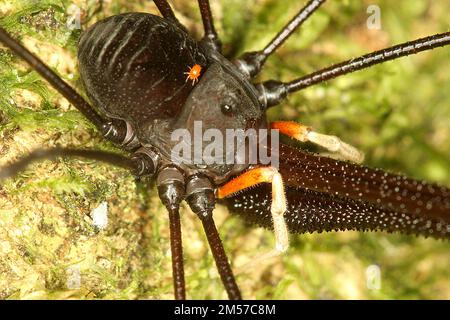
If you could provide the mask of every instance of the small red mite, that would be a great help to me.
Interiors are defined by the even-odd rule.
[[[192,80],[192,85],[195,85],[196,82],[198,82],[198,78],[199,78],[201,74],[202,68],[199,64],[195,64],[194,66],[190,68],[188,72],[185,72],[183,73],[187,75],[186,81],[191,80]]]

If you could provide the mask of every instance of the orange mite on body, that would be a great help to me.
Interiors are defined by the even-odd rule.
[[[198,78],[199,78],[201,74],[202,68],[199,64],[195,64],[194,66],[190,68],[188,72],[185,72],[183,73],[187,75],[186,81],[191,80],[192,80],[192,85],[195,85],[196,82],[198,82]]]

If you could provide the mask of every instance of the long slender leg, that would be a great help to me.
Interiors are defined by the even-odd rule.
[[[183,261],[182,238],[180,221],[179,208],[181,202],[185,196],[185,180],[181,171],[174,167],[168,166],[161,169],[158,173],[156,182],[160,199],[167,209],[169,214],[170,228],[170,237],[172,257],[172,268],[175,300],[184,300],[186,297],[185,291],[184,268]]]
[[[164,18],[171,20],[177,20],[174,13],[169,4],[167,1],[168,0],[153,0],[153,1]]]
[[[174,293],[175,299],[180,300],[186,300],[183,257],[182,240],[181,226],[180,222],[179,207],[175,208],[168,208],[169,213],[170,229],[171,255],[172,253],[172,266],[174,289]]]
[[[111,123],[112,121],[105,119],[98,114],[78,93],[47,66],[43,62],[10,36],[4,29],[0,27],[0,42],[8,47],[24,60],[44,78],[59,92],[70,102],[89,120],[102,132],[104,136],[114,142],[121,143],[124,141],[127,129],[125,124],[123,121]]]
[[[240,268],[240,271],[247,269],[248,265],[257,265],[266,260],[280,255],[288,249],[289,245],[288,231],[284,216],[287,206],[287,202],[282,177],[276,168],[270,167],[259,167],[248,171],[227,183],[219,189],[218,194],[219,198],[223,198],[231,195],[237,192],[261,183],[272,183],[272,194],[271,213],[276,245],[274,249],[254,259]]]
[[[268,107],[276,105],[282,101],[289,94],[343,75],[367,68],[374,65],[409,55],[436,48],[445,46],[450,44],[450,32],[438,34],[397,45],[392,47],[373,52],[363,56],[345,61],[331,66],[287,83],[271,80],[257,85],[260,92],[260,101]]]
[[[204,230],[216,264],[219,273],[230,300],[238,300],[242,299],[241,295],[226,254],[223,245],[211,214],[209,214],[202,217],[201,218]]]
[[[174,22],[175,23],[184,30],[186,30],[185,28],[179,21],[176,17],[172,9],[167,1],[168,0],[153,0],[158,9],[163,16],[165,18]]]
[[[215,194],[213,185],[207,176],[201,175],[193,175],[188,177],[186,185],[186,201],[194,213],[199,217],[202,222],[205,233],[219,273],[223,284],[227,292],[229,299],[236,300],[241,299],[241,295],[235,279],[218,232],[213,219],[213,212],[215,205]]]
[[[364,154],[352,146],[342,141],[338,137],[319,133],[311,130],[311,128],[292,121],[276,121],[271,123],[271,128],[279,130],[281,133],[303,142],[309,141],[322,147],[333,153],[338,154],[342,159],[357,163],[361,163],[364,159]]]
[[[279,47],[310,17],[312,13],[316,11],[326,0],[310,0],[283,28],[270,42],[264,49],[259,51],[246,53],[241,57],[235,61],[236,64],[244,74],[251,78],[257,75],[260,71],[267,58]]]
[[[202,18],[204,29],[205,34],[203,40],[204,41],[211,45],[211,47],[220,52],[221,50],[221,42],[215,29],[211,10],[209,0],[198,0],[200,10]]]
[[[96,150],[83,150],[63,148],[54,148],[56,149],[40,150],[34,151],[27,156],[13,163],[0,168],[0,180],[6,179],[14,176],[33,162],[41,160],[52,160],[58,157],[78,157],[101,161],[117,166],[137,172],[138,163],[131,159],[115,153]]]

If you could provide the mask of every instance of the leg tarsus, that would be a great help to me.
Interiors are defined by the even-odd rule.
[[[344,142],[336,136],[328,135],[321,134],[313,131],[309,131],[307,135],[307,139],[311,142],[323,147],[331,152],[336,154],[344,159],[358,164],[363,162],[364,158],[364,153],[360,151],[354,147]]]
[[[272,184],[272,194],[271,215],[272,215],[274,231],[276,240],[276,244],[275,251],[282,253],[288,249],[289,244],[288,235],[288,231],[287,226],[284,219],[284,214],[287,209],[287,201],[282,177],[280,173],[276,172],[273,177]]]
[[[271,212],[273,225],[273,229],[275,237],[275,247],[274,249],[255,258],[246,263],[237,269],[238,273],[243,273],[255,266],[265,262],[275,257],[279,257],[289,249],[289,234],[284,215],[287,209],[287,202],[284,188],[284,184],[280,172],[275,172],[272,178],[272,197]]]
[[[287,209],[287,203],[283,180],[281,175],[275,167],[259,167],[248,171],[219,188],[218,193],[219,199],[233,194],[239,191],[261,183],[272,183],[272,195],[271,212],[276,245],[273,250],[258,257],[245,264],[243,267],[238,268],[238,272],[242,272],[256,265],[261,262],[280,255],[288,249],[289,244],[288,229],[284,218],[284,214]]]
[[[311,130],[311,128],[292,121],[277,121],[270,124],[273,129],[278,129],[281,133],[298,140],[302,142],[306,142],[308,141],[318,145],[333,153],[335,153],[341,158],[356,163],[361,163],[364,159],[364,154],[352,146],[344,142],[336,136],[322,134]]]

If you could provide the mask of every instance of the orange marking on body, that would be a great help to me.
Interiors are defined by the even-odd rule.
[[[272,129],[276,129],[278,130],[283,134],[303,142],[307,141],[306,135],[310,130],[310,128],[308,127],[292,121],[275,121],[270,124]]]
[[[192,85],[196,85],[194,84],[199,81],[199,78],[201,74],[202,68],[199,64],[195,64],[194,66],[189,69],[189,71],[183,73],[187,75],[186,81],[191,80],[192,80]]]
[[[218,190],[218,198],[224,198],[233,194],[240,191],[261,183],[271,183],[274,175],[278,171],[272,167],[260,167],[245,172],[239,176],[228,182],[222,186]]]

